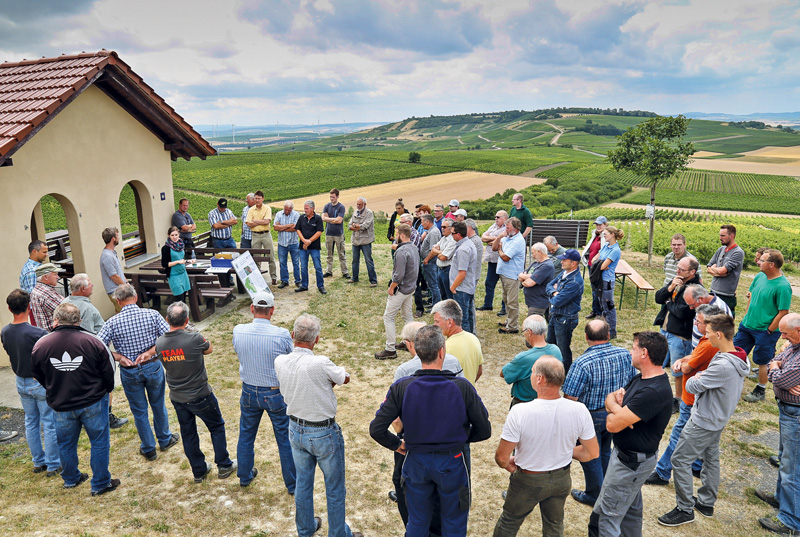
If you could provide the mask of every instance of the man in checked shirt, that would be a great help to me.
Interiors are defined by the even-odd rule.
[[[790,343],[781,353],[770,361],[768,375],[779,407],[780,441],[779,455],[780,465],[775,495],[759,489],[755,495],[779,510],[777,516],[760,518],[759,522],[762,527],[772,532],[785,535],[800,535],[800,501],[798,501],[798,460],[800,453],[800,314],[790,313],[782,318],[779,324],[780,336]]]

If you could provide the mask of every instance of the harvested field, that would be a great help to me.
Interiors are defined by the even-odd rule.
[[[800,162],[795,163],[755,162],[749,162],[743,159],[748,157],[741,157],[743,158],[730,159],[695,160],[689,164],[689,168],[718,171],[723,171],[741,173],[747,173],[790,176],[800,176]]]
[[[355,206],[356,198],[363,195],[368,201],[368,207],[374,211],[380,210],[389,213],[394,211],[394,204],[398,198],[403,198],[406,207],[410,210],[418,203],[447,203],[450,199],[471,200],[490,197],[509,188],[521,189],[536,184],[542,184],[546,179],[538,178],[467,171],[413,178],[360,188],[341,190],[340,200],[346,207]],[[296,209],[301,212],[304,201],[312,199],[320,212],[325,203],[329,202],[329,195],[325,193],[306,198],[293,200]]]

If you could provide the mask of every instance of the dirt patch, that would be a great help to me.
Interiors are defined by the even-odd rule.
[[[772,157],[792,159],[800,159],[800,145],[798,146],[782,147],[772,146],[768,146],[752,151],[743,154],[747,156],[753,156]]]
[[[522,189],[535,184],[542,184],[546,179],[539,178],[466,171],[407,179],[360,188],[343,190],[340,193],[340,200],[346,207],[355,206],[358,196],[364,196],[368,201],[368,207],[374,211],[380,210],[389,213],[394,210],[394,205],[398,198],[403,198],[406,206],[409,210],[418,203],[424,202],[430,205],[438,202],[447,203],[450,199],[471,200],[490,197],[509,188]],[[307,199],[313,200],[319,213],[329,200],[329,194],[323,193],[309,198],[294,199],[295,207],[299,212]]]
[[[691,156],[694,158],[699,158],[710,157],[715,156],[723,154],[722,153],[707,151],[697,151]]]
[[[689,164],[689,168],[706,170],[731,172],[789,176],[800,176],[800,163],[778,163],[748,162],[741,159],[719,159],[707,160],[695,160]]]

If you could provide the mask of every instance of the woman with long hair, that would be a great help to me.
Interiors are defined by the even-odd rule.
[[[168,229],[168,240],[161,250],[162,257],[161,262],[167,276],[169,285],[175,300],[185,302],[186,294],[190,288],[190,282],[185,268],[186,258],[186,251],[183,240],[180,237],[179,228],[173,226]]]

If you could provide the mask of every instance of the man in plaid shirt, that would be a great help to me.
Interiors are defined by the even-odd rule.
[[[36,326],[46,330],[51,333],[53,329],[53,313],[58,305],[62,302],[64,297],[59,294],[55,289],[58,282],[58,267],[51,263],[46,263],[39,266],[35,271],[37,282],[30,295],[30,307]]]
[[[115,351],[114,358],[121,365],[120,378],[132,412],[141,443],[140,454],[148,460],[153,461],[157,459],[156,438],[162,452],[177,444],[180,436],[170,431],[165,401],[165,379],[163,367],[156,357],[155,343],[158,338],[169,331],[169,326],[157,310],[138,308],[137,303],[137,294],[133,287],[127,283],[119,286],[114,292],[113,296],[119,303],[121,311],[109,319],[97,335],[106,345],[113,343]],[[148,403],[153,412],[153,424],[155,428],[155,438],[149,422],[148,411]]]
[[[586,486],[585,492],[573,488],[571,495],[576,501],[589,505],[594,505],[600,492],[610,459],[612,434],[606,430],[606,420],[608,413],[605,408],[605,400],[607,395],[627,385],[637,372],[632,365],[632,357],[629,350],[609,344],[610,329],[608,324],[603,318],[590,321],[585,328],[585,335],[588,347],[584,354],[577,358],[570,368],[562,388],[565,397],[583,403],[591,414],[600,448],[600,457],[587,462],[581,462],[584,471]]]
[[[800,314],[790,313],[782,318],[779,324],[780,336],[789,342],[788,346],[769,363],[768,378],[773,385],[773,390],[779,407],[780,445],[779,451],[780,465],[775,495],[759,489],[755,492],[757,496],[779,510],[777,516],[760,518],[759,522],[762,527],[772,532],[785,535],[800,535],[800,502],[798,502],[798,455],[800,455]]]

